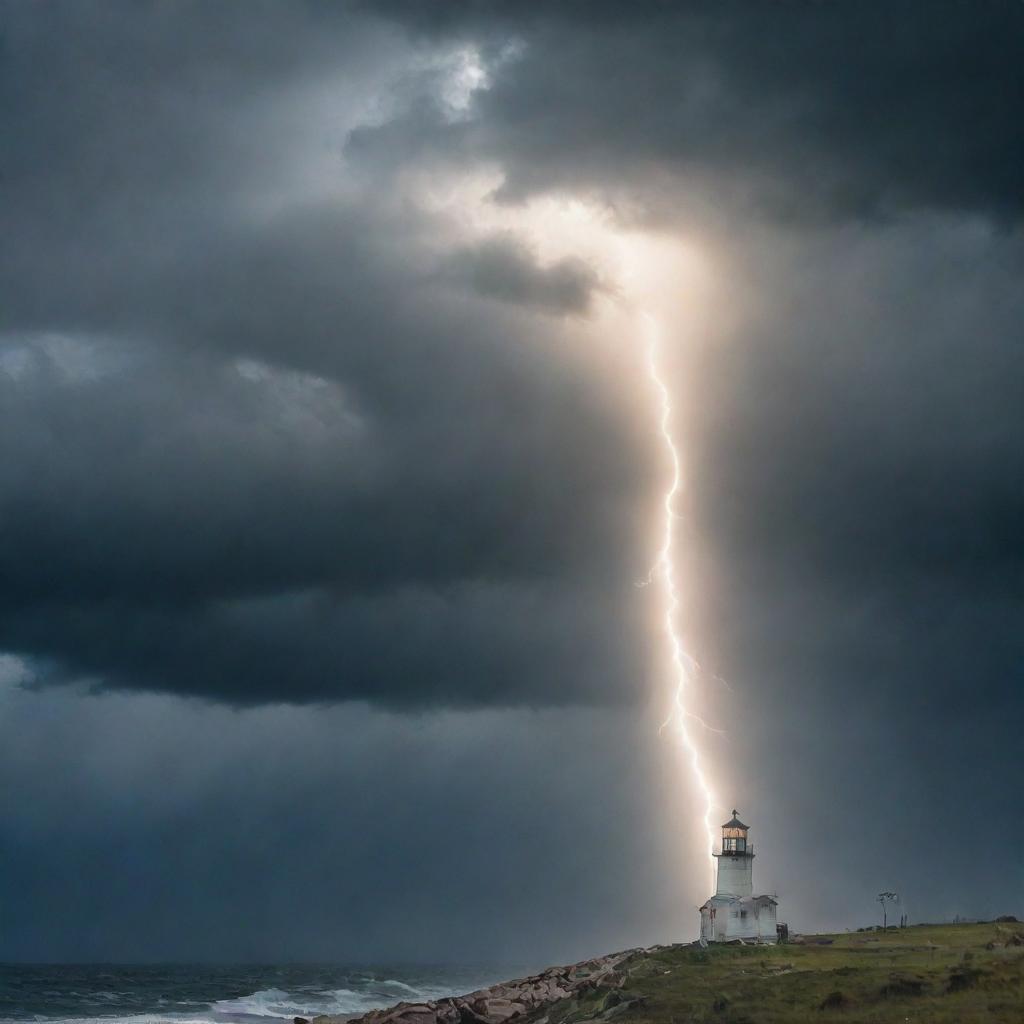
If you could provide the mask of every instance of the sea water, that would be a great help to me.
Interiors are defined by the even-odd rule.
[[[356,1015],[403,1001],[415,1001],[468,992],[515,975],[510,968],[406,967],[351,967],[332,965],[220,966],[188,965],[0,965],[0,1024],[29,1021],[137,1024],[265,1024],[321,1014]]]

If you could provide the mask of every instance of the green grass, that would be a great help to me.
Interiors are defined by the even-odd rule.
[[[711,946],[706,950],[680,945],[636,957],[628,966],[628,977],[621,995],[627,1005],[609,1006],[605,992],[556,1005],[547,1015],[551,1024],[614,1020],[618,1024],[687,1024],[704,1021],[725,1024],[772,1024],[786,1022],[920,1022],[926,1024],[1024,1021],[1024,944],[1024,924],[996,923],[989,924],[918,926],[897,930],[806,937],[806,943],[775,946]]]

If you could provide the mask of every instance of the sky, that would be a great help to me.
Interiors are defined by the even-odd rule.
[[[0,808],[0,960],[550,962],[694,936],[710,883],[700,795],[673,730],[658,731],[672,698],[659,592],[649,581],[669,471],[644,360],[641,315],[657,317],[685,482],[674,524],[686,649],[699,663],[688,699],[711,728],[690,724],[714,792],[714,825],[736,808],[753,829],[755,889],[776,893],[792,930],[844,929],[874,922],[878,891],[898,890],[913,921],[1024,912],[1024,813],[1019,782],[1024,696],[1024,182],[1024,8],[1018,2],[718,3],[7,3],[0,10]]]

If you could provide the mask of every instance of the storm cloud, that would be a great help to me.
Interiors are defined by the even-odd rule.
[[[688,643],[703,667],[696,685],[703,711],[726,734],[700,733],[723,806],[750,806],[766,874],[798,929],[863,924],[879,888],[904,888],[916,915],[1019,913],[1019,866],[976,843],[994,817],[1017,822],[1024,581],[1024,375],[1021,212],[1024,8],[1017,4],[382,4],[11,4],[3,7],[0,306],[0,783],[21,798],[0,827],[7,900],[20,928],[0,935],[0,958],[565,957],[689,934],[706,878],[690,791],[659,734],[662,639],[650,574],[654,517],[666,472],[634,337],[597,337],[595,310],[620,300],[622,284],[584,254],[550,256],[514,226],[538,199],[590,203],[614,229],[685,241],[710,267],[711,298],[671,283],[671,383],[688,484],[679,505]],[[824,840],[835,845],[830,880],[805,886]],[[152,897],[112,939],[140,890]]]
[[[321,99],[327,53],[315,34],[322,18],[340,34],[395,47],[386,30],[327,13],[299,20],[295,54],[279,54],[269,41],[276,15],[250,34],[197,43],[206,16],[175,18],[167,38],[150,35],[152,12],[114,21],[70,8],[58,14],[77,43],[69,65],[36,14],[10,12],[8,74],[19,88],[10,98],[19,140],[7,169],[9,239],[4,290],[4,645],[38,664],[37,682],[88,678],[96,686],[152,687],[242,702],[363,698],[403,704],[622,701],[640,670],[629,627],[607,630],[611,593],[630,587],[630,556],[605,555],[628,546],[630,506],[617,496],[638,491],[631,438],[623,439],[600,396],[578,385],[573,368],[549,353],[560,344],[550,313],[584,314],[597,276],[578,260],[543,268],[515,238],[436,247],[444,223],[403,201],[400,188],[343,187],[341,143],[346,102],[380,67],[331,51],[345,66],[330,103]],[[569,672],[583,647],[596,648],[593,671]],[[281,155],[282,131],[307,144],[313,151]],[[294,124],[303,101],[322,123]],[[550,658],[527,655],[547,634]],[[302,161],[320,165],[310,185]]]
[[[1023,209],[1018,168],[1024,160],[1016,110],[1024,89],[1018,50],[1024,19],[1018,4],[997,2],[979,9],[955,2],[751,5],[744,2],[669,4],[653,0],[631,4],[574,2],[524,7],[514,2],[425,5],[398,1],[384,5],[428,37],[465,36],[498,51],[511,39],[519,40],[518,59],[498,62],[490,88],[479,98],[475,142],[481,152],[500,160],[507,177],[502,193],[512,201],[535,190],[596,188],[635,202],[638,182],[653,195],[668,184],[670,197],[653,205],[663,219],[671,202],[696,207],[725,203],[783,220],[886,219],[908,210],[984,211],[999,221],[1017,221]],[[705,194],[687,199],[675,186],[680,180]]]

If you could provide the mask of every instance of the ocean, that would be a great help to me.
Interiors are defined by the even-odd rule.
[[[328,965],[227,966],[189,965],[30,965],[0,964],[0,1024],[29,1021],[75,1024],[265,1024],[328,1013],[356,1015],[393,1004],[467,992],[515,976],[514,968],[375,968]]]

